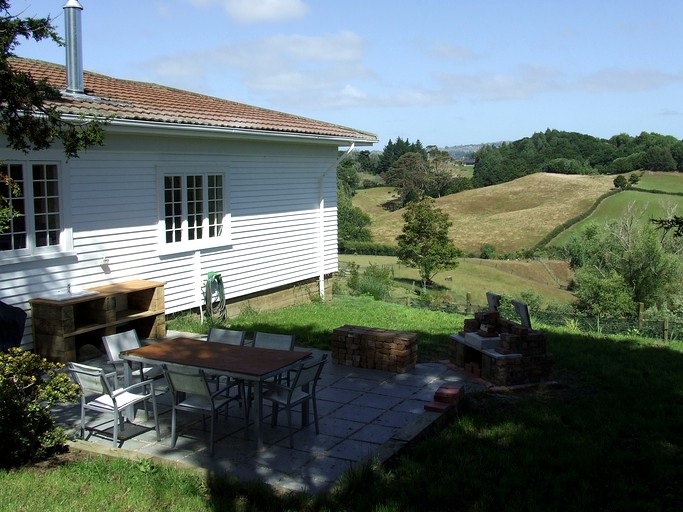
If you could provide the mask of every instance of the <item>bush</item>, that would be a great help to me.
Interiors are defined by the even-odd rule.
[[[353,262],[350,266],[350,273],[348,283],[349,288],[357,295],[368,295],[377,300],[383,300],[389,298],[389,292],[394,276],[392,267],[370,264],[361,275],[359,272],[359,266]]]
[[[349,241],[340,241],[339,243],[338,250],[340,254],[359,254],[385,256],[397,256],[398,247],[395,245],[390,245],[371,242]]]
[[[55,452],[65,444],[67,437],[63,429],[57,426],[48,408],[59,402],[76,400],[79,395],[79,389],[66,373],[60,372],[64,365],[49,362],[36,354],[11,347],[7,352],[0,352],[0,452],[2,456],[0,463],[1,467],[12,467],[43,458]]]
[[[497,255],[495,246],[491,244],[486,244],[480,247],[480,251],[479,258],[484,259],[496,259]]]

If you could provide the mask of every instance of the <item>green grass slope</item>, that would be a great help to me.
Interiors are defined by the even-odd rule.
[[[575,297],[566,288],[573,276],[566,262],[531,260],[510,261],[500,260],[484,260],[473,258],[463,258],[455,269],[437,274],[433,280],[441,293],[450,297],[453,302],[465,305],[467,294],[471,295],[472,304],[482,306],[486,303],[486,292],[491,291],[512,296],[518,296],[519,292],[529,290],[534,291],[542,297],[545,305],[549,303],[562,304],[571,303]],[[362,270],[371,264],[382,266],[390,266],[393,270],[395,279],[404,284],[406,290],[420,287],[420,280],[417,270],[398,264],[396,258],[385,256],[351,255],[339,255],[341,268],[350,262],[358,264]]]
[[[664,218],[672,214],[682,215],[683,209],[683,196],[626,190],[605,199],[590,216],[554,238],[549,245],[559,246],[564,244],[572,234],[583,229],[589,223],[603,224],[613,219],[621,217],[631,207],[642,223],[647,223],[654,218]],[[643,186],[639,183],[637,187],[677,193],[683,190],[683,174],[657,173],[657,176],[650,176],[644,180]]]

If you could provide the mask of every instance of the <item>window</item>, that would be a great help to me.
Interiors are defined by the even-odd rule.
[[[21,256],[57,252],[64,250],[63,222],[60,201],[60,188],[58,166],[54,164],[40,163],[8,163],[0,166],[0,172],[12,179],[21,192],[18,196],[13,196],[5,180],[0,181],[0,194],[9,206],[19,214],[10,221],[8,226],[0,235],[0,251],[5,255]]]
[[[227,243],[227,230],[224,225],[227,219],[226,180],[224,173],[208,172],[166,172],[162,173],[163,193],[163,241],[167,247],[187,245],[191,248],[223,245]]]

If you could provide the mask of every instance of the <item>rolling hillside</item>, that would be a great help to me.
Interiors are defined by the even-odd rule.
[[[448,214],[453,224],[450,231],[451,237],[459,248],[467,252],[478,252],[482,245],[491,244],[501,253],[514,251],[531,247],[561,223],[578,215],[593,205],[596,199],[613,188],[613,176],[583,176],[537,173],[503,184],[467,191],[437,199],[435,204]],[[358,191],[353,203],[371,215],[373,222],[371,228],[375,242],[394,244],[403,227],[402,211],[388,212],[380,205],[393,197],[393,190],[389,188],[377,188]]]

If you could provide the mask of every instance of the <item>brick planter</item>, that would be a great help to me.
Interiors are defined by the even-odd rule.
[[[414,367],[417,361],[417,334],[415,333],[359,326],[345,325],[334,330],[332,336],[332,359],[334,363],[350,366],[403,373],[408,371]]]

